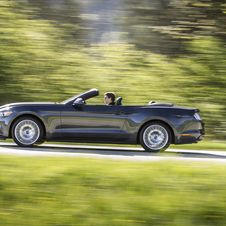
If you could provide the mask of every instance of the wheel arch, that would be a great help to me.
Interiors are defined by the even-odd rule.
[[[163,124],[167,126],[169,129],[171,133],[171,144],[175,144],[175,135],[173,130],[171,126],[166,122],[162,120],[156,119],[158,120],[154,119],[152,120],[150,120],[144,123],[140,128],[137,135],[137,144],[140,144],[140,139],[139,141],[140,134],[143,128],[144,127],[148,124],[152,122],[158,122]]]
[[[44,137],[46,137],[46,130],[45,126],[43,122],[38,116],[31,114],[22,114],[20,115],[13,119],[13,120],[10,125],[9,132],[9,137],[12,138],[12,133],[11,135],[12,131],[12,128],[15,122],[19,119],[27,116],[30,117],[37,119],[42,125],[44,130],[43,133],[44,131]]]

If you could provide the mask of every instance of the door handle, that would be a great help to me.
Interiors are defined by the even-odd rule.
[[[125,113],[120,111],[116,111],[114,112],[113,113],[113,114],[118,115],[124,115]]]

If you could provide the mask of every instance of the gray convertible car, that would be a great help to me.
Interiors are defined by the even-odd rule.
[[[19,146],[28,147],[41,144],[45,141],[51,141],[89,143],[133,144],[140,144],[145,150],[154,152],[163,151],[168,148],[170,144],[181,144],[196,143],[202,140],[204,135],[204,124],[199,114],[199,110],[194,108],[186,108],[167,103],[157,103],[151,100],[147,105],[137,106],[123,105],[121,97],[116,100],[116,104],[112,106],[100,105],[89,105],[87,100],[100,94],[96,88],[71,98],[61,103],[44,103],[46,102],[16,103],[8,104],[0,107],[0,139],[12,138]]]

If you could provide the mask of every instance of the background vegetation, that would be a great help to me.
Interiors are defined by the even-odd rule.
[[[226,195],[224,187],[226,179],[225,170],[225,164],[202,162],[197,161],[191,162],[168,161],[150,162],[133,162],[77,158],[24,157],[2,156],[0,168],[0,224],[5,226],[18,225],[31,225],[35,226],[44,225],[113,225],[164,225],[185,226],[196,225],[204,226],[211,225],[226,225]]]
[[[0,106],[11,102],[32,101],[50,101],[59,102],[91,88],[98,88],[101,95],[110,90],[123,97],[123,104],[146,104],[151,100],[173,103],[177,105],[197,107],[201,110],[201,115],[206,124],[206,139],[225,141],[226,135],[226,49],[226,0],[78,0],[0,0]],[[110,161],[93,159],[67,158],[45,158],[15,157],[1,155],[0,174],[0,219],[1,225],[116,225],[204,225],[226,225],[225,166],[218,163],[166,161],[146,163]],[[206,142],[202,149],[226,150],[223,142],[217,146],[211,142]],[[103,104],[103,94],[89,103]]]
[[[108,91],[114,91],[116,95],[123,97],[123,104],[146,104],[151,100],[174,103],[174,104],[199,108],[206,125],[207,138],[224,140],[226,135],[226,78],[225,74],[226,70],[226,5],[225,0],[155,0],[151,1],[125,0],[97,0],[93,1],[63,0],[30,0],[10,1],[2,0],[0,6],[0,105],[20,101],[54,101],[58,102],[91,88],[98,88],[101,95]],[[94,103],[103,104],[103,94],[91,102]]]

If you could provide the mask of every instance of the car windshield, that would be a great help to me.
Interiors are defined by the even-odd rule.
[[[99,91],[96,89],[94,88],[90,90],[83,93],[70,98],[60,103],[63,104],[72,104],[70,103],[74,101],[78,98],[82,98],[84,101],[95,96],[99,95]]]
[[[74,96],[60,103],[62,104],[66,104],[71,101],[72,101],[80,96],[81,95],[78,95]]]

